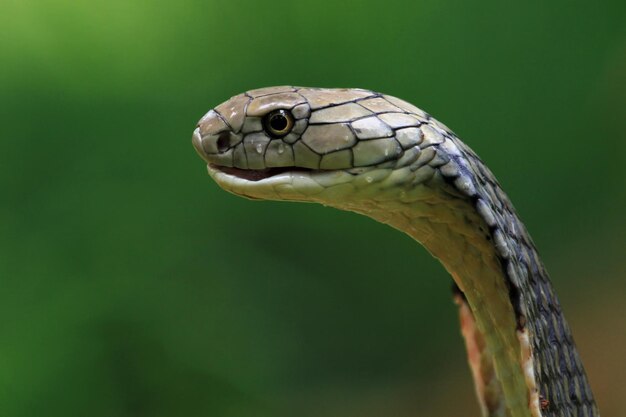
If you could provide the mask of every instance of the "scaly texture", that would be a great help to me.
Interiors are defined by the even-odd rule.
[[[459,302],[470,360],[484,416],[537,417],[595,417],[599,414],[570,332],[544,267],[524,226],[493,175],[478,157],[449,129],[418,108],[397,98],[361,89],[318,89],[285,86],[254,90],[234,97],[210,111],[201,119],[193,136],[193,145],[208,165],[210,175],[226,190],[249,198],[316,202],[364,214],[407,233],[425,246],[450,272],[463,295]],[[278,111],[286,112],[288,117],[279,123],[280,135],[268,125],[268,117]]]

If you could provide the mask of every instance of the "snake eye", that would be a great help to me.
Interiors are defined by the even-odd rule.
[[[278,138],[286,135],[290,132],[294,125],[294,119],[291,113],[287,110],[279,109],[271,112],[265,116],[264,121],[264,126],[266,131],[270,136]]]

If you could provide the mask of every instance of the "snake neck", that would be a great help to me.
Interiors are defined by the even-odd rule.
[[[472,312],[477,327],[484,339],[487,353],[495,367],[498,389],[502,390],[502,398],[507,415],[514,417],[530,417],[529,392],[522,357],[522,345],[519,338],[515,310],[510,300],[510,291],[503,277],[503,271],[489,229],[468,200],[462,198],[456,193],[452,194],[445,192],[446,184],[435,184],[432,179],[429,185],[421,185],[404,191],[400,198],[383,202],[362,203],[360,208],[347,208],[359,212],[404,232],[419,242],[435,257],[439,259],[463,294]],[[485,415],[495,415],[495,409]]]
[[[494,389],[502,394],[491,409],[483,407],[483,415],[519,417],[599,416],[587,379],[569,329],[544,267],[528,234],[507,197],[491,173],[474,153],[461,142],[451,138],[445,149],[437,147],[430,164],[421,167],[411,174],[415,179],[389,185],[383,179],[376,188],[376,174],[367,180],[375,185],[350,202],[330,204],[342,209],[359,212],[404,232],[422,244],[432,255],[440,260],[463,294],[479,334],[485,345],[483,355],[489,357],[495,371]],[[481,398],[483,405],[488,402]]]

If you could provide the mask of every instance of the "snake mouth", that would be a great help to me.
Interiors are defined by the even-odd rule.
[[[256,182],[286,173],[305,172],[314,172],[319,170],[295,167],[276,167],[261,169],[245,169],[221,166],[210,164],[209,166],[211,169],[219,171],[227,175],[249,181]]]

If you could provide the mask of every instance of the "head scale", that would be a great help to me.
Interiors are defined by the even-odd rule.
[[[425,133],[421,126],[430,120],[429,116],[414,106],[402,100],[363,89],[327,89],[283,86],[258,89],[235,96],[211,110],[200,120],[193,136],[193,143],[198,153],[208,164],[210,173],[220,185],[232,192],[258,198],[274,198],[267,195],[256,195],[261,185],[244,183],[273,180],[284,185],[284,176],[294,175],[319,177],[331,173],[354,175],[377,168],[394,169],[411,164],[418,158]],[[254,188],[253,193],[240,191]]]

